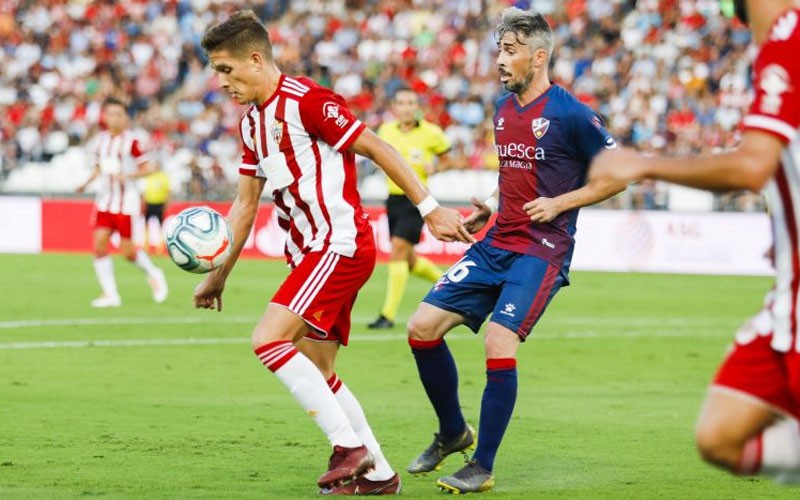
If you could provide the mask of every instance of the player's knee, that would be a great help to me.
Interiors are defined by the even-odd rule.
[[[296,340],[292,333],[288,332],[281,328],[276,328],[267,322],[262,320],[256,326],[253,330],[251,336],[251,343],[254,349],[269,343],[281,341],[294,341]]]
[[[731,440],[718,428],[714,426],[700,423],[695,430],[695,439],[698,452],[703,460],[713,465],[734,471],[738,465],[741,454],[741,446]]]
[[[408,338],[414,340],[429,341],[434,340],[440,336],[436,330],[434,323],[422,317],[419,313],[415,313],[408,321],[407,326]]]
[[[266,330],[258,325],[253,329],[253,332],[250,336],[250,341],[253,345],[253,349],[257,349],[263,345],[274,341],[268,330]]]

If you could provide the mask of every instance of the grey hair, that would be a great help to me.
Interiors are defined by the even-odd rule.
[[[554,41],[552,29],[547,21],[541,13],[533,11],[524,11],[516,7],[511,7],[503,10],[500,22],[495,29],[494,33],[495,39],[498,43],[506,33],[514,33],[519,43],[527,45],[531,45],[534,49],[544,49],[550,58],[553,51]]]

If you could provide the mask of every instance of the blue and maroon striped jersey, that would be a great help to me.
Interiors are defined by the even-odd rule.
[[[524,107],[520,106],[516,94],[508,93],[498,99],[494,119],[496,151],[499,159],[499,208],[495,225],[487,234],[485,241],[493,246],[507,250],[539,257],[560,268],[565,275],[568,271],[573,251],[578,209],[563,212],[548,224],[533,223],[522,208],[524,204],[539,197],[553,198],[583,186],[591,159],[603,148],[615,149],[616,143],[604,126],[600,116],[565,89],[557,85],[552,85],[542,95]]]

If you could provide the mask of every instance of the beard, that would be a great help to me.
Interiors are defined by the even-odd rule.
[[[533,73],[528,73],[524,79],[520,80],[516,80],[510,79],[504,83],[504,88],[508,91],[519,95],[523,93],[530,88],[531,83],[533,79]]]

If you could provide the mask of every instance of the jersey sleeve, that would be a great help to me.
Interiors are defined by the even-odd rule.
[[[131,142],[130,153],[136,164],[140,166],[144,163],[151,159],[148,152],[148,148],[146,142],[146,138],[140,136],[136,136]]]
[[[775,135],[788,143],[796,139],[800,122],[800,60],[796,53],[800,46],[800,30],[798,26],[800,19],[800,11],[790,10],[783,14],[775,23],[771,29],[769,38],[762,46],[754,64],[753,78],[754,96],[750,109],[743,121],[744,130],[761,130]]]
[[[613,137],[606,129],[602,118],[588,106],[582,105],[579,110],[573,117],[574,133],[573,137],[574,143],[584,158],[589,162],[601,149],[617,149],[617,144]]]
[[[239,169],[240,175],[255,176],[263,176],[263,172],[259,175],[259,164],[258,157],[255,150],[255,142],[253,138],[254,129],[255,125],[250,117],[250,109],[241,119],[239,130],[242,147],[242,157]]]
[[[435,125],[431,125],[430,129],[431,131],[431,151],[438,156],[446,153],[452,148],[452,142],[442,129]]]
[[[347,107],[342,97],[323,87],[315,87],[300,102],[300,115],[305,129],[309,135],[318,137],[338,151],[342,152],[349,148],[366,127],[361,121],[357,119]]]

